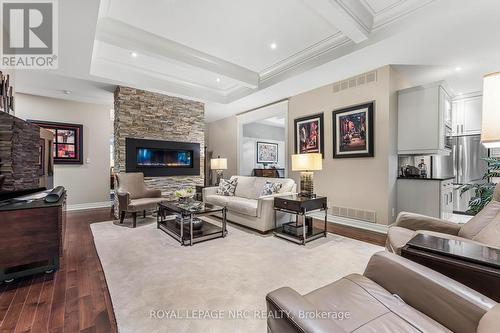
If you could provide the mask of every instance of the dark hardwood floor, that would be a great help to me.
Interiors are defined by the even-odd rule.
[[[67,219],[65,244],[60,270],[55,273],[39,275],[15,281],[9,284],[5,283],[0,284],[0,333],[10,332],[31,333],[82,332],[89,333],[106,332],[117,332],[116,323],[108,290],[103,271],[95,249],[90,228],[91,223],[112,220],[110,209],[98,209],[89,211],[75,212],[68,212]]]
[[[69,212],[67,216],[66,235],[60,270],[55,273],[38,275],[8,283],[0,283],[0,333],[43,333],[47,332],[54,333],[60,332],[69,333],[80,332],[84,333],[117,332],[116,322],[105,278],[94,244],[90,228],[90,224],[97,222],[112,220],[110,209],[97,209],[88,211],[74,212]],[[348,237],[380,245],[384,244],[385,236],[378,234],[329,223],[327,231]]]

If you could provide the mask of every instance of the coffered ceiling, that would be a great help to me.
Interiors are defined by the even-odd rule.
[[[153,0],[146,2],[131,0],[103,0],[100,4],[90,74],[131,84],[142,82],[159,91],[166,89],[175,93],[220,103],[229,103],[290,76],[333,59],[328,56],[323,56],[347,45],[361,43],[369,38],[371,32],[395,21],[432,2],[432,0],[271,0],[213,0],[209,1],[191,0]],[[124,76],[124,70],[130,75]]]
[[[207,122],[251,109],[389,64],[398,64],[397,68],[419,84],[431,79],[447,80],[454,89],[465,93],[480,90],[482,74],[500,69],[500,53],[498,21],[500,1],[493,0],[208,0],[60,0],[59,68],[56,72],[20,71],[16,75],[16,89],[21,92],[68,99],[112,103],[114,85],[124,85],[205,102]],[[458,66],[464,67],[460,73],[453,70]]]

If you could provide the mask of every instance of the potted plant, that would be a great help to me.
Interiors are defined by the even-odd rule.
[[[491,158],[482,158],[487,164],[487,170],[483,177],[484,182],[476,184],[466,184],[461,187],[460,195],[468,191],[474,191],[469,202],[469,208],[466,213],[470,214],[475,215],[481,211],[492,199],[496,184],[491,182],[491,178],[500,177],[500,159],[489,157]]]

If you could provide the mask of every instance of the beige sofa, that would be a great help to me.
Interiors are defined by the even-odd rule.
[[[263,232],[274,229],[274,197],[279,196],[284,196],[296,193],[296,184],[293,179],[279,178],[271,178],[240,176],[234,176],[230,179],[238,178],[234,196],[225,196],[216,194],[218,187],[208,187],[203,189],[203,201],[212,204],[227,207],[227,219],[232,222]],[[277,194],[262,196],[262,191],[266,181],[283,184],[281,190]],[[285,213],[277,212],[277,224],[280,225],[285,222],[290,221],[291,215]]]
[[[500,332],[500,304],[465,286],[439,273],[394,254],[386,252],[379,252],[372,256],[363,275],[351,274],[337,281],[302,296],[292,289],[287,287],[276,290],[266,296],[269,316],[267,320],[268,333],[289,333],[293,332],[308,333],[370,332],[385,333],[419,332],[432,333],[442,332],[469,333],[473,332],[484,333]]]
[[[462,225],[435,218],[417,214],[403,212],[399,214],[395,223],[389,228],[386,245],[387,249],[392,252],[399,254],[408,241],[418,234],[427,234],[450,239],[456,239],[473,243],[477,243],[489,247],[500,248],[500,184],[497,185],[491,202],[483,208],[484,209],[466,223]]]

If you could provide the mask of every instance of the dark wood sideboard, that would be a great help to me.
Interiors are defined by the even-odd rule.
[[[253,175],[257,177],[277,178],[284,178],[285,173],[285,169],[280,168],[260,169],[257,168],[253,169]]]
[[[59,266],[60,257],[62,257],[66,220],[66,193],[64,192],[59,201],[52,203],[47,203],[42,199],[23,201],[18,202],[14,201],[0,204],[0,281],[8,280],[43,272],[57,270]]]
[[[464,241],[436,237],[428,235],[418,234],[402,248],[401,255],[406,258],[430,268],[447,276],[471,288],[500,303],[500,250],[498,249]]]

